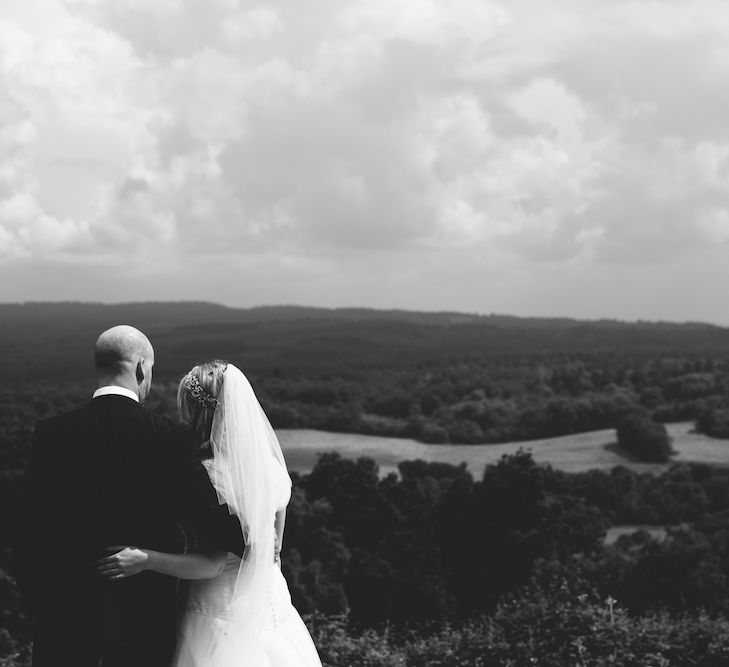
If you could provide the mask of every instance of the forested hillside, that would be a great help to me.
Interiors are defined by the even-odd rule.
[[[375,310],[274,307],[239,310],[203,303],[151,303],[119,305],[81,304],[0,305],[0,336],[6,381],[16,395],[26,391],[41,400],[57,386],[85,391],[93,384],[92,347],[98,332],[117,323],[131,323],[148,333],[156,348],[157,401],[168,404],[172,385],[193,363],[210,358],[226,358],[238,364],[250,377],[275,426],[413,437],[425,442],[479,443],[531,439],[613,427],[625,412],[638,408],[660,421],[704,419],[701,423],[716,424],[704,416],[725,408],[729,386],[729,330],[704,324],[582,322],[574,320]]]

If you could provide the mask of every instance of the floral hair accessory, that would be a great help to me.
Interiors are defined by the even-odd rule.
[[[218,402],[217,399],[210,394],[204,389],[195,375],[188,373],[183,379],[183,383],[192,398],[198,403],[204,407],[211,408],[215,408]]]

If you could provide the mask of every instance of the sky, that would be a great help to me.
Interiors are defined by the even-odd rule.
[[[376,307],[533,315],[729,323],[729,12],[723,0],[688,2],[669,0],[284,0],[269,2],[218,0],[3,0],[0,10],[0,302],[74,300],[90,301],[203,300],[244,307],[267,304]]]

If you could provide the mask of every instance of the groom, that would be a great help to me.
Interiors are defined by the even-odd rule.
[[[242,555],[244,547],[239,521],[220,505],[206,472],[198,459],[196,438],[189,428],[141,408],[151,388],[154,351],[146,335],[131,326],[119,325],[100,334],[94,354],[99,387],[88,404],[68,413],[39,421],[35,430],[27,483],[28,495],[21,513],[15,553],[18,584],[37,621],[33,650],[33,667],[72,665],[76,667],[166,667],[173,657],[176,628],[176,580],[150,572],[115,582],[94,577],[93,564],[111,545],[138,545],[161,551],[179,551],[178,517],[186,515],[211,545]]]

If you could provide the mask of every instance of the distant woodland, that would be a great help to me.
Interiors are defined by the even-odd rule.
[[[324,454],[309,475],[296,476],[289,509],[283,563],[296,606],[305,614],[326,665],[377,666],[447,664],[472,665],[729,665],[729,469],[693,464],[674,464],[663,475],[639,474],[622,467],[569,475],[535,463],[527,452],[505,457],[474,477],[463,467],[414,461],[400,463],[399,474],[381,477],[374,461]],[[26,664],[31,621],[22,610],[9,566],[9,539],[35,419],[86,401],[93,384],[91,352],[96,335],[107,326],[126,321],[148,332],[157,350],[156,388],[151,407],[173,414],[176,381],[194,362],[213,357],[228,358],[245,369],[275,425],[417,437],[424,441],[474,443],[545,437],[601,428],[622,429],[623,439],[647,432],[649,445],[661,434],[661,421],[692,420],[708,434],[720,436],[729,424],[729,330],[700,324],[631,324],[367,311],[327,311],[289,308],[236,311],[205,304],[89,306],[67,305],[0,306],[4,378],[0,405],[0,665]],[[606,545],[606,529],[620,524],[662,527],[662,533],[639,531]]]
[[[345,309],[333,310],[284,307],[241,310],[194,304],[134,304],[115,306],[72,304],[0,305],[0,342],[10,402],[27,395],[42,412],[67,399],[86,396],[94,381],[91,354],[95,338],[104,328],[125,321],[147,332],[156,348],[155,407],[173,413],[176,381],[195,363],[209,358],[225,358],[239,365],[248,375],[275,427],[318,429],[412,438],[431,443],[482,443],[534,439],[614,427],[626,412],[638,410],[661,422],[694,420],[711,436],[729,432],[729,330],[704,324],[586,322],[564,319],[520,319],[515,317]]]

